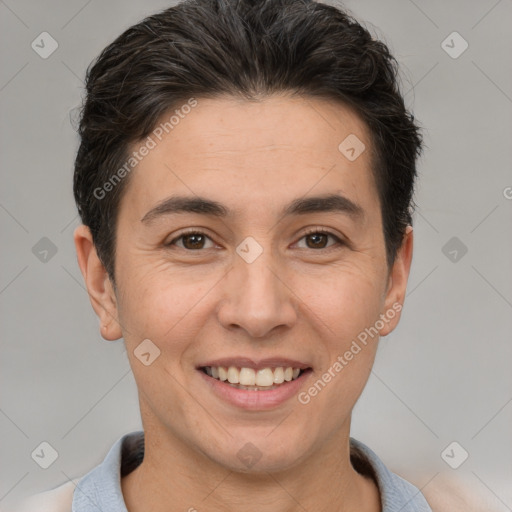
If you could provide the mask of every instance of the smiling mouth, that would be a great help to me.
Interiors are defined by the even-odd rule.
[[[256,391],[262,391],[275,389],[300,378],[305,374],[311,372],[312,368],[275,367],[277,368],[264,368],[257,370],[248,367],[222,366],[205,366],[198,369],[213,379],[218,380],[238,389]]]

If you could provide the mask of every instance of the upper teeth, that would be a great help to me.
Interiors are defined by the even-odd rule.
[[[232,366],[227,368],[221,366],[217,367],[205,367],[206,373],[214,378],[234,384],[239,384],[247,386],[271,386],[274,384],[280,384],[286,381],[290,381],[297,378],[300,372],[299,368],[286,367],[268,368],[257,370],[245,367],[240,368]]]

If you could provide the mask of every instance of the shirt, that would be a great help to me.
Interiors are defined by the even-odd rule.
[[[113,445],[103,462],[80,479],[73,494],[72,512],[127,512],[121,489],[121,477],[131,472],[142,462],[144,454],[144,431],[137,431],[123,436]],[[421,492],[413,485],[389,470],[375,453],[363,443],[351,437],[350,442],[352,464],[359,473],[372,477],[376,482],[380,491],[382,512],[433,512]]]
[[[121,488],[121,478],[135,469],[144,459],[144,431],[137,431],[125,435],[118,439],[109,451],[102,463],[78,480],[76,487],[71,481],[53,490],[35,495],[23,504],[23,508],[17,508],[14,512],[127,512]],[[382,512],[433,512],[421,492],[413,485],[389,470],[375,453],[363,443],[350,437],[350,458],[355,471],[372,478],[379,488]],[[452,512],[469,509],[455,507],[450,503],[441,510]]]

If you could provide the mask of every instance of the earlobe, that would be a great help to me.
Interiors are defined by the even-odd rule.
[[[107,272],[99,258],[95,247],[89,227],[84,225],[79,225],[74,232],[74,240],[77,256],[78,263],[86,285],[91,304],[100,321],[100,328],[102,337],[107,340],[111,341],[116,340],[122,337],[122,333],[118,320],[118,311],[115,293]]]
[[[413,230],[412,226],[407,226],[403,239],[402,244],[398,251],[389,276],[388,286],[384,303],[384,310],[381,312],[388,320],[380,331],[380,336],[385,336],[395,329],[399,321],[405,298],[408,279],[412,260],[413,250]]]

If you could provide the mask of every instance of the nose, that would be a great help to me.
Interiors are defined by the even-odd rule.
[[[278,331],[286,327],[290,328],[297,321],[296,298],[286,277],[271,258],[270,251],[264,251],[253,263],[248,263],[236,254],[234,266],[226,276],[223,297],[217,310],[218,320],[227,329],[239,328],[245,330],[248,335],[255,338],[261,338],[267,336],[274,330]]]

